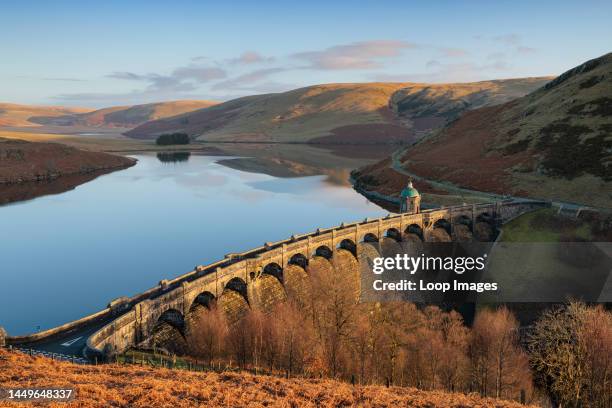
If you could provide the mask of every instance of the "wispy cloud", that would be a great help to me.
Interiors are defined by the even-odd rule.
[[[213,90],[235,90],[251,88],[255,83],[268,78],[269,76],[286,70],[286,68],[276,67],[277,68],[272,68],[256,70],[227,80],[216,83],[212,87]]]
[[[448,82],[455,82],[478,81],[508,71],[511,67],[504,61],[493,61],[482,64],[469,62],[463,63],[453,63],[447,64],[436,60],[432,60],[427,63],[427,68],[432,70],[427,72],[407,74],[382,74],[374,75],[370,78],[379,81],[410,82],[441,83]]]
[[[307,68],[323,70],[343,70],[366,69],[375,69],[383,66],[381,61],[387,58],[399,56],[404,50],[408,49],[417,48],[416,44],[410,42],[397,40],[373,40],[333,46],[323,50],[294,53],[291,57],[305,61],[309,64]]]
[[[243,53],[238,57],[231,59],[228,61],[230,64],[249,65],[251,64],[273,62],[276,59],[273,57],[267,57],[260,54],[254,51],[247,51]]]
[[[163,75],[155,73],[141,74],[130,72],[114,72],[106,76],[110,78],[123,80],[140,81],[148,83],[148,91],[164,91],[187,92],[197,89],[196,83],[199,84],[205,83],[213,80],[225,78],[227,74],[223,69],[215,67],[186,66],[177,68],[169,75]]]

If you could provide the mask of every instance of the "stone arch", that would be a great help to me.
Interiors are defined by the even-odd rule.
[[[173,308],[170,308],[162,313],[157,320],[156,326],[164,323],[169,325],[178,330],[182,334],[184,334],[185,322],[183,314],[179,311]]]
[[[274,262],[268,264],[263,268],[262,273],[265,274],[273,276],[278,279],[278,281],[282,283],[283,281],[283,268],[278,264]]]
[[[302,307],[306,307],[309,303],[312,291],[312,285],[308,274],[306,271],[307,266],[304,268],[296,264],[289,264],[283,271],[284,282],[283,284],[288,298],[292,300]]]
[[[423,241],[424,237],[423,230],[421,226],[417,224],[411,224],[406,227],[404,231],[405,237],[409,240],[416,240]]]
[[[381,256],[376,243],[371,243],[363,242],[358,244],[358,262],[361,280],[360,284],[362,297],[363,295],[366,300],[370,296],[374,296],[373,283],[374,279],[377,279],[376,275],[372,273],[374,265],[374,259]],[[371,300],[374,297],[370,297]]]
[[[244,317],[250,308],[248,297],[247,283],[239,277],[234,277],[226,283],[223,291],[217,302],[218,307],[223,311],[229,324],[232,324]]]
[[[494,217],[490,214],[487,212],[482,212],[484,213],[480,213],[476,218],[476,222],[485,222],[489,224],[494,224]]]
[[[399,229],[395,228],[389,228],[385,233],[385,237],[393,239],[398,242],[401,242],[402,238],[402,235]]]
[[[242,279],[238,277],[234,277],[225,284],[223,292],[230,290],[240,294],[248,303],[247,286],[246,282]]]
[[[363,242],[370,243],[378,242],[379,240],[378,236],[373,233],[366,233],[363,237]]]
[[[309,275],[311,276],[324,273],[329,273],[329,274],[333,273],[332,266],[330,260],[324,257],[320,256],[315,256],[309,260],[309,264],[306,270]]]
[[[340,249],[335,252],[331,261],[334,272],[334,281],[338,283],[340,290],[347,290],[354,295],[355,302],[359,299],[361,284],[359,264],[357,258],[350,252],[344,249]]]
[[[473,228],[472,221],[471,217],[465,215],[461,215],[455,218],[453,228],[453,240],[459,242],[470,242],[473,238]]]
[[[402,252],[401,242],[399,242],[392,238],[388,237],[381,238],[379,245],[379,249],[381,256],[386,257],[394,257]]]
[[[253,282],[247,286],[248,294],[249,304],[252,309],[260,310],[266,313],[272,312],[276,304],[284,302],[286,300],[287,296],[285,289],[281,280],[283,276],[279,277],[273,273],[264,272]],[[278,269],[275,265],[274,270]]]
[[[205,308],[209,310],[213,308],[216,301],[216,297],[212,293],[208,291],[204,291],[196,296],[190,307],[190,312],[200,306]]]
[[[486,242],[490,242],[494,240],[496,235],[495,221],[493,216],[487,212],[483,212],[476,217],[476,221],[473,227],[473,234],[474,238],[478,241]]]
[[[353,254],[353,256],[357,257],[357,246],[353,240],[349,239],[343,239],[338,245],[337,249],[343,249],[348,251]]]
[[[333,255],[333,251],[327,246],[326,245],[322,245],[318,247],[317,247],[315,251],[315,256],[320,256],[327,259],[331,259]]]
[[[185,337],[185,320],[183,314],[179,311],[171,307],[162,313],[157,320],[152,330],[150,339],[151,345],[155,348],[159,347],[176,354],[184,354],[187,349],[187,345]]]
[[[429,242],[452,242],[451,230],[450,225],[447,220],[441,219],[433,224],[431,228],[427,231],[426,240]]]
[[[292,255],[288,263],[290,265],[297,265],[303,268],[304,269],[307,267],[308,263],[308,258],[304,255],[301,253],[297,253],[293,255]]]
[[[466,225],[471,232],[473,228],[472,222],[472,218],[464,214],[455,218],[455,225]]]
[[[433,225],[433,229],[440,228],[444,229],[449,236],[450,236],[452,231],[451,224],[447,219],[441,218],[436,221]]]

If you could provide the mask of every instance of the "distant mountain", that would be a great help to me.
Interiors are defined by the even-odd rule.
[[[407,171],[432,180],[442,180],[476,190],[555,199],[612,208],[612,52],[582,64],[566,72],[535,91],[519,99],[500,105],[481,108],[467,112],[440,130],[407,150],[401,158],[401,164]],[[371,184],[379,184],[373,189],[390,191],[387,180],[393,179],[388,175],[390,160],[386,165],[376,166],[377,170],[367,171]]]
[[[396,123],[392,113],[388,108],[388,100],[393,93],[404,84],[369,83],[371,84],[333,84],[312,86],[281,93],[250,96],[233,100],[208,108],[170,118],[149,122],[126,133],[126,135],[138,138],[153,138],[162,133],[179,131],[188,133],[199,140],[296,142],[312,141],[322,137],[319,142],[357,140],[369,142],[382,138],[400,140],[410,137],[410,133]]]
[[[125,134],[134,138],[151,139],[163,133],[176,132],[186,132],[197,140],[222,141],[295,142],[350,144],[411,143],[419,138],[422,131],[440,126],[450,118],[449,112],[457,112],[476,106],[502,102],[525,94],[543,84],[546,79],[535,78],[463,84],[436,85],[400,83],[329,84],[312,86],[281,93],[250,96],[233,100],[208,108],[170,118],[149,122],[130,131]]]
[[[42,125],[69,126],[106,127],[132,128],[148,121],[159,119],[184,113],[211,106],[217,102],[194,100],[180,100],[174,101],[137,105],[112,107],[80,113],[69,112],[64,115],[39,115],[28,118],[30,122]]]
[[[71,108],[52,106],[21,105],[9,103],[0,103],[0,126],[33,126],[36,124],[32,122],[31,123],[30,118],[38,116],[45,116],[51,118],[84,113],[91,111],[90,109],[82,108]]]

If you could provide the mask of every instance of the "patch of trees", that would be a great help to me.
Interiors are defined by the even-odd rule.
[[[418,306],[407,302],[359,303],[359,280],[352,274],[355,264],[347,250],[335,250],[330,261],[320,256],[312,257],[307,266],[307,284],[298,291],[287,291],[287,300],[271,306],[265,310],[249,309],[234,325],[228,322],[228,312],[232,305],[221,296],[207,308],[202,307],[189,318],[185,337],[189,353],[210,367],[240,369],[262,374],[336,379],[362,385],[379,384],[468,393],[547,406],[604,408],[612,405],[612,313],[600,305],[591,307],[577,301],[545,310],[530,328],[521,328],[513,313],[506,307],[478,309],[471,327],[466,326],[460,314],[454,311],[445,311],[436,306]],[[609,220],[598,220],[604,229]]]
[[[538,321],[529,339],[529,358],[534,370],[537,384],[547,390],[554,406],[603,408],[612,406],[612,314],[601,306],[589,307],[582,303],[570,303],[545,312]]]
[[[168,134],[163,134],[156,138],[156,145],[184,145],[190,143],[190,138],[188,134],[179,132]]]
[[[200,312],[187,334],[191,355],[208,362],[211,367],[228,366],[260,373],[317,378],[328,377],[358,384],[384,384],[390,386],[409,386],[427,390],[443,390],[454,392],[478,393],[483,396],[540,403],[544,397],[533,385],[529,356],[520,343],[518,322],[508,309],[483,310],[478,313],[472,328],[467,328],[458,312],[446,312],[435,306],[419,307],[407,302],[374,303],[359,303],[354,289],[333,274],[311,271],[311,296],[307,299],[292,298],[275,306],[269,314],[251,309],[243,319],[232,325],[227,324],[222,304]]]

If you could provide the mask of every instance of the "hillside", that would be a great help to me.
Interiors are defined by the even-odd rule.
[[[132,128],[148,121],[169,117],[211,106],[216,103],[209,101],[185,100],[180,100],[174,101],[128,106],[121,106],[105,108],[88,112],[80,113],[70,112],[64,115],[37,115],[29,118],[30,122],[42,125],[67,126],[109,127]]]
[[[611,207],[612,194],[612,54],[607,54],[568,71],[537,90],[519,99],[500,105],[481,108],[467,112],[438,132],[407,149],[400,160],[403,170],[431,180],[445,181],[467,188],[482,191],[552,199],[606,207]],[[396,184],[403,183],[407,177],[389,168],[395,164],[389,161],[359,171],[363,188],[390,192],[398,186],[389,187],[387,180],[395,180]]]
[[[33,126],[37,125],[29,120],[33,117],[42,116],[50,118],[62,117],[63,116],[87,113],[91,109],[79,108],[72,108],[52,106],[21,105],[8,103],[0,103],[0,127],[11,126]]]
[[[410,407],[481,407],[516,408],[524,406],[517,403],[468,395],[435,391],[422,391],[412,388],[372,386],[356,386],[331,380],[293,378],[289,379],[244,373],[191,372],[187,371],[135,366],[108,365],[100,366],[82,366],[0,350],[0,383],[5,387],[70,387],[75,389],[76,397],[72,402],[44,405],[55,407],[145,407],[160,406],[177,408],[203,406],[259,407],[270,406],[295,407],[329,407],[348,406],[377,407],[397,406]],[[34,406],[30,403],[2,401],[5,407]]]
[[[497,80],[468,83],[433,84],[411,84],[393,94],[390,101],[390,106],[404,125],[412,128],[417,132],[425,133],[459,117],[465,111],[482,107],[495,105],[504,103],[523,96],[547,83],[553,77],[535,77],[533,78],[524,78]]]
[[[36,181],[53,180],[66,175],[86,174],[98,171],[128,167],[135,164],[135,159],[98,152],[86,151],[56,143],[30,142],[21,140],[0,138],[0,185]]]
[[[544,83],[544,79],[521,79],[470,84],[434,85],[399,83],[330,84],[312,86],[281,93],[250,96],[233,100],[208,108],[170,118],[150,122],[125,133],[134,138],[151,139],[162,133],[175,132],[186,132],[198,140],[215,141],[303,142],[331,144],[349,144],[412,143],[420,137],[420,131],[436,127],[446,122],[446,112],[458,109],[449,107],[461,102],[464,110],[474,104],[487,104],[505,100],[517,94],[522,95]],[[420,120],[415,125],[411,122],[405,99],[413,93],[417,93],[421,106],[415,114]],[[441,114],[426,109],[432,105],[436,106]]]

